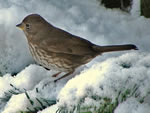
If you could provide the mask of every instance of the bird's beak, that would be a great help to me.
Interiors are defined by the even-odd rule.
[[[15,26],[18,27],[23,30],[24,28],[22,24],[22,23],[18,24]]]

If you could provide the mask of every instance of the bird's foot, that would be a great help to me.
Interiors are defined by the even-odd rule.
[[[53,81],[56,83],[59,79],[60,81],[61,79],[66,77],[73,73],[75,71],[70,71],[72,72],[67,73],[61,77]]]
[[[52,77],[56,77],[62,72],[59,72],[53,75],[52,76]]]

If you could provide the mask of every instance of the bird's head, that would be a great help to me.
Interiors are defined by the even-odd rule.
[[[28,36],[29,35],[33,35],[39,32],[40,32],[40,30],[45,28],[47,24],[47,22],[44,18],[37,14],[33,14],[26,16],[20,24],[16,25],[18,27],[22,29],[24,33]]]

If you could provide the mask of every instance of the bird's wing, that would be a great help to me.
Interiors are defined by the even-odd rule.
[[[52,31],[47,36],[49,37],[43,38],[44,39],[40,42],[40,46],[44,49],[45,47],[47,51],[49,51],[57,53],[63,53],[77,55],[89,55],[95,52],[93,51],[92,46],[93,44],[87,40],[84,39],[73,35],[60,29],[56,29]]]

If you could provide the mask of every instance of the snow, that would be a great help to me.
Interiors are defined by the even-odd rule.
[[[72,106],[77,106],[81,100],[85,98],[85,102],[81,102],[80,104],[81,106],[85,104],[91,104],[88,106],[94,106],[92,107],[99,106],[100,102],[96,103],[97,105],[94,105],[93,102],[94,100],[91,95],[96,95],[100,97],[108,97],[112,99],[113,100],[115,100],[116,96],[120,90],[125,89],[131,89],[135,84],[139,85],[138,89],[138,93],[142,96],[144,97],[149,92],[150,78],[149,73],[150,71],[149,66],[145,66],[150,64],[147,64],[147,60],[150,60],[150,54],[142,54],[136,53],[132,52],[134,53],[128,53],[116,58],[111,58],[101,63],[94,64],[91,68],[84,71],[79,75],[69,81],[61,91],[59,94],[58,99],[59,99],[58,106],[63,107],[61,108],[66,107],[72,109]],[[123,65],[128,65],[132,66],[128,68],[124,68]],[[88,99],[88,103],[87,101],[86,99]]]
[[[51,112],[52,113],[56,113],[56,112],[58,109],[57,105],[53,105],[53,106],[47,108],[43,110],[38,112],[39,113],[47,113]]]
[[[33,89],[35,85],[39,83],[41,80],[47,78],[48,76],[49,78],[48,73],[46,70],[39,66],[35,65],[31,65],[27,67],[16,76],[13,77],[9,74],[3,76],[5,77],[1,77],[0,80],[0,96],[2,96],[4,92],[7,92],[11,88],[10,84],[12,84],[18,88],[24,89],[22,88],[29,90]]]
[[[150,112],[150,108],[148,104],[141,104],[138,102],[137,101],[135,98],[129,98],[129,99],[120,105],[119,106],[115,111],[115,113],[149,113]]]
[[[96,106],[97,109],[103,102],[95,100],[91,97],[94,95],[111,98],[114,102],[119,90],[131,88],[136,84],[138,85],[138,92],[140,93],[140,97],[146,97],[147,102],[139,103],[138,99],[133,96],[117,106],[114,112],[117,113],[148,113],[150,109],[149,97],[147,95],[150,90],[149,85],[150,87],[150,46],[149,48],[150,36],[149,28],[150,26],[150,20],[138,15],[139,13],[140,0],[133,0],[131,14],[126,13],[116,9],[107,9],[102,6],[100,6],[98,1],[94,0],[51,0],[47,1],[35,0],[28,1],[24,0],[0,0],[0,50],[0,97],[5,98],[7,92],[14,90],[15,87],[21,90],[20,94],[10,96],[6,103],[0,99],[0,113],[16,113],[20,111],[26,111],[28,106],[31,109],[40,105],[35,98],[43,98],[49,100],[58,100],[56,105],[48,106],[38,113],[55,113],[59,107],[65,107],[69,110],[73,109],[73,106],[78,104],[84,98],[84,102],[81,103],[81,107],[86,106]],[[29,52],[26,38],[22,31],[15,27],[17,23],[20,23],[25,16],[32,13],[37,13],[44,17],[48,21],[52,24],[65,30],[73,34],[75,34],[89,40],[98,45],[103,45],[124,44],[131,43],[137,45],[140,51],[129,51],[105,54],[96,58],[91,62],[77,69],[75,73],[68,77],[55,83],[52,81],[56,79],[51,76],[57,72],[53,70],[47,71],[42,67],[35,64]],[[34,103],[32,106],[24,92],[26,91]],[[65,73],[61,73],[62,76]],[[17,76],[11,76],[15,74]],[[13,88],[10,84],[14,86]]]
[[[130,11],[132,15],[133,13],[133,16],[139,16],[141,14],[140,11],[140,5],[141,1],[139,0],[133,0],[132,7],[131,11]]]
[[[4,113],[13,113],[21,111],[21,110],[26,111],[27,110],[26,107],[29,107],[30,103],[29,102],[26,98],[25,94],[21,94],[17,95],[13,95],[6,106],[4,106],[8,109],[3,109],[5,110],[1,112]]]

